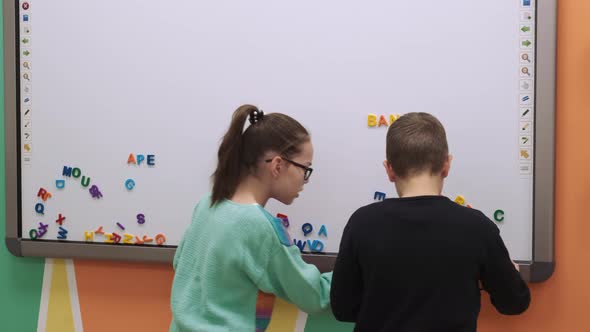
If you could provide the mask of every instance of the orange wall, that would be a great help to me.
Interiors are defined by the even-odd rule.
[[[590,204],[590,130],[589,125],[590,116],[590,0],[560,0],[558,8],[557,116],[556,121],[557,130],[556,185],[556,270],[552,278],[544,283],[531,285],[532,293],[532,302],[530,308],[523,316],[513,317],[503,317],[495,313],[493,308],[488,303],[484,306],[479,323],[481,332],[501,331],[530,331],[541,332],[548,331],[585,332],[590,330],[590,215],[587,209]]]
[[[590,221],[586,208],[590,201],[590,149],[586,142],[590,142],[590,47],[590,0],[560,0],[558,20],[558,54],[557,159],[556,197],[556,271],[552,278],[544,283],[531,285],[532,293],[532,303],[529,310],[522,316],[508,317],[497,314],[485,297],[479,322],[480,332],[503,331],[519,331],[552,332],[556,331],[579,332],[590,331]],[[117,325],[124,321],[133,322],[129,329],[134,330],[140,327],[147,331],[166,330],[170,320],[169,299],[172,272],[170,266],[112,263],[94,263],[77,261],[75,265],[78,282],[81,308],[86,331],[100,331],[90,326],[109,326],[111,322]]]
[[[172,265],[131,264],[119,262],[84,261],[76,260],[74,264],[77,284],[81,315],[85,332],[98,332],[107,331],[110,326],[114,330],[141,331],[167,331],[171,320],[169,301],[173,275]]]

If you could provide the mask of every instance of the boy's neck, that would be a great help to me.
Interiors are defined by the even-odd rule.
[[[438,196],[441,194],[443,187],[443,178],[439,175],[431,175],[428,173],[424,173],[419,175],[413,176],[403,179],[398,178],[395,182],[397,193],[400,198],[406,197],[427,196]]]

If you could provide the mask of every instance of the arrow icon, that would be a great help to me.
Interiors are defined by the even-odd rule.
[[[25,44],[29,43],[30,40],[27,38],[23,38],[22,43]]]
[[[523,26],[521,29],[521,31],[525,33],[531,31],[531,28],[528,26]]]
[[[520,154],[523,158],[528,159],[530,156],[527,150],[520,150]]]
[[[526,41],[522,41],[522,45],[526,47],[528,47],[533,43],[529,40],[524,40]]]
[[[24,56],[29,56],[30,54],[31,53],[27,50],[23,51],[23,53]]]

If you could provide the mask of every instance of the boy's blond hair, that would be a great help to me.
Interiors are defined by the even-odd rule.
[[[395,121],[388,129],[386,141],[386,158],[399,178],[405,178],[426,172],[430,172],[431,175],[441,172],[448,157],[448,147],[445,129],[438,119],[430,114],[421,112],[414,112],[405,114]]]

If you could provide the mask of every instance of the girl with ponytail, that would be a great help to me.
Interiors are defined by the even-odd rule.
[[[297,246],[290,242],[281,220],[275,218],[264,208],[269,199],[273,198],[284,204],[291,204],[302,190],[312,174],[313,148],[309,133],[298,121],[284,114],[278,113],[266,114],[253,105],[242,105],[234,112],[230,126],[223,138],[218,151],[218,165],[212,177],[213,187],[212,192],[201,199],[195,208],[191,224],[177,249],[173,264],[175,271],[171,300],[173,319],[169,331],[263,331],[267,322],[255,319],[256,302],[259,291],[275,294],[307,312],[316,312],[328,308],[331,273],[321,274],[316,267],[304,262]]]

